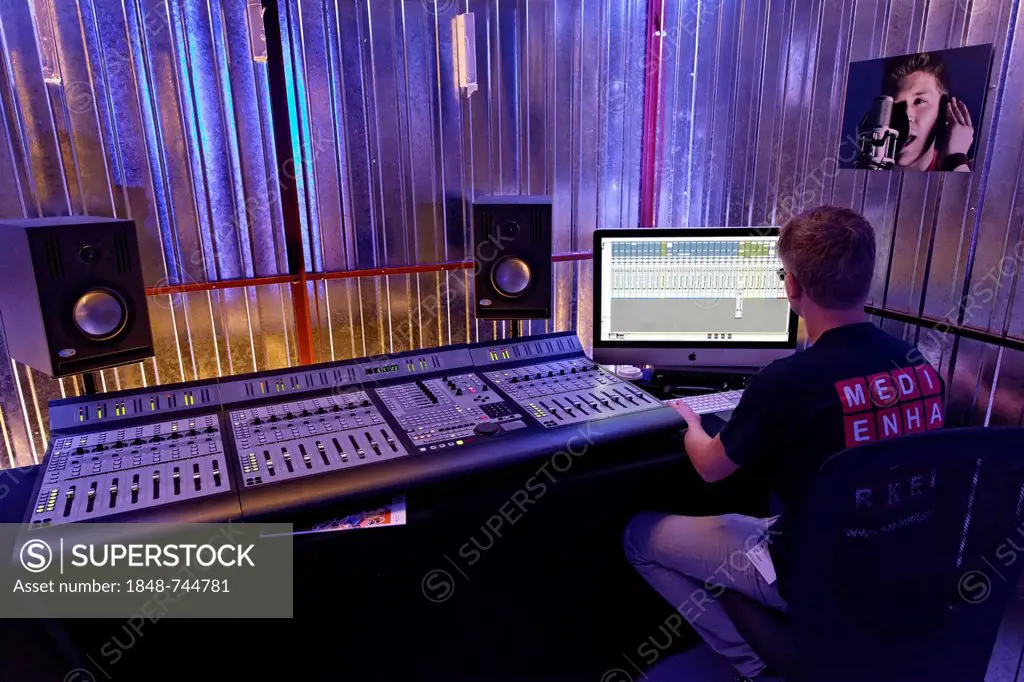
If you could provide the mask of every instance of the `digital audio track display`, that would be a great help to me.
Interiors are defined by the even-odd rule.
[[[776,251],[776,237],[742,236],[607,238],[602,242],[600,267],[605,275],[601,283],[601,339],[609,341],[685,342],[689,341],[756,342],[785,342],[789,337],[790,309],[783,282],[779,275],[781,264]]]

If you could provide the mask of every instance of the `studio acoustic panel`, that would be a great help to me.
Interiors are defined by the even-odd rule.
[[[476,198],[473,205],[474,308],[478,319],[545,319],[551,317],[552,281],[552,202],[549,196],[519,195],[500,195]]]
[[[136,362],[154,355],[135,224],[132,220],[75,216],[0,221],[0,312],[10,357],[55,378]]]

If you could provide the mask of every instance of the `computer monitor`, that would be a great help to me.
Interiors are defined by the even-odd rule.
[[[708,369],[715,368],[756,370],[796,350],[799,319],[790,307],[779,272],[782,266],[777,251],[778,227],[746,227],[742,228],[676,228],[598,229],[594,235],[593,357],[596,363],[612,365],[650,365],[659,369]]]

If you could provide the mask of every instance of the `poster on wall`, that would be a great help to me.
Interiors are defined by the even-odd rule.
[[[978,137],[991,68],[993,46],[989,44],[896,56],[850,63],[838,167],[850,169],[893,170],[935,172],[971,172],[979,164],[976,155]]]

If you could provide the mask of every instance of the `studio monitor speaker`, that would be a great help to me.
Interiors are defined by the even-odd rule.
[[[478,319],[503,319],[507,320],[544,319],[551,317],[552,283],[552,201],[548,196],[509,195],[476,198],[473,205],[474,242],[473,246],[475,313]]]
[[[0,308],[9,356],[52,377],[61,377],[140,361],[154,354],[135,223],[129,220],[78,216],[0,221]]]

